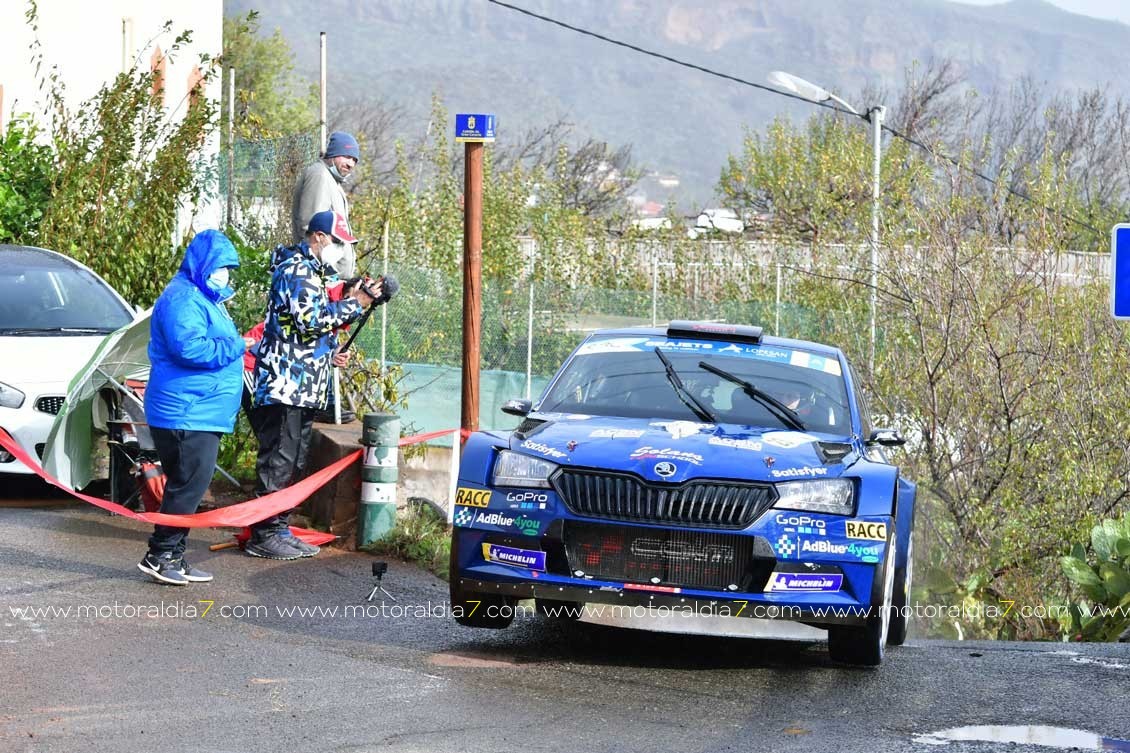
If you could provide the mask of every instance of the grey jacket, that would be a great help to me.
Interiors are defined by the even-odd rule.
[[[325,161],[319,160],[307,167],[298,178],[293,195],[291,215],[293,243],[300,243],[304,238],[307,225],[312,216],[320,211],[332,210],[345,217],[347,223],[349,218],[348,203],[344,190],[334,177]],[[353,277],[356,273],[355,249],[352,244],[345,244],[346,252],[336,270],[343,279]]]

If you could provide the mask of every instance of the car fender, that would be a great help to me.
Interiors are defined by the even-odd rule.
[[[893,516],[895,512],[896,489],[899,475],[897,467],[889,465],[862,460],[853,465],[852,471],[858,476],[859,496],[856,511],[856,516]]]
[[[459,468],[459,479],[460,485],[466,483],[487,486],[489,481],[493,466],[493,461],[497,450],[505,448],[508,442],[507,434],[502,432],[489,432],[481,431],[472,433],[468,438],[462,449]]]

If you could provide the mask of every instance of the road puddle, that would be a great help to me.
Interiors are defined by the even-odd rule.
[[[1095,733],[1076,729],[1038,725],[977,725],[959,727],[915,735],[914,742],[931,745],[945,745],[951,742],[962,741],[997,742],[1001,743],[1039,745],[1047,747],[1082,750],[1130,751],[1130,741],[1103,737]]]

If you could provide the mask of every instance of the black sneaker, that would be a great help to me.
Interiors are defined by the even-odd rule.
[[[301,557],[312,557],[316,555],[320,552],[320,547],[306,543],[292,533],[288,530],[279,534],[288,544],[299,552]]]
[[[303,556],[301,552],[289,543],[291,539],[278,534],[273,534],[259,541],[249,541],[245,547],[245,552],[251,556],[279,560],[294,560]]]
[[[166,552],[159,555],[148,553],[137,566],[139,570],[148,575],[155,581],[170,585],[187,585],[190,581],[181,570],[179,561],[173,559],[171,552]]]
[[[213,574],[194,567],[182,557],[176,561],[181,573],[186,580],[190,582],[209,582],[213,580]]]

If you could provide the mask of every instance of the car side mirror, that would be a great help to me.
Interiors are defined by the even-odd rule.
[[[866,444],[877,444],[886,447],[899,447],[904,445],[906,440],[901,436],[897,429],[889,428],[878,428],[873,430]]]
[[[528,415],[532,408],[532,401],[528,399],[512,399],[503,403],[501,407],[501,411],[506,414],[520,417],[524,417]]]

